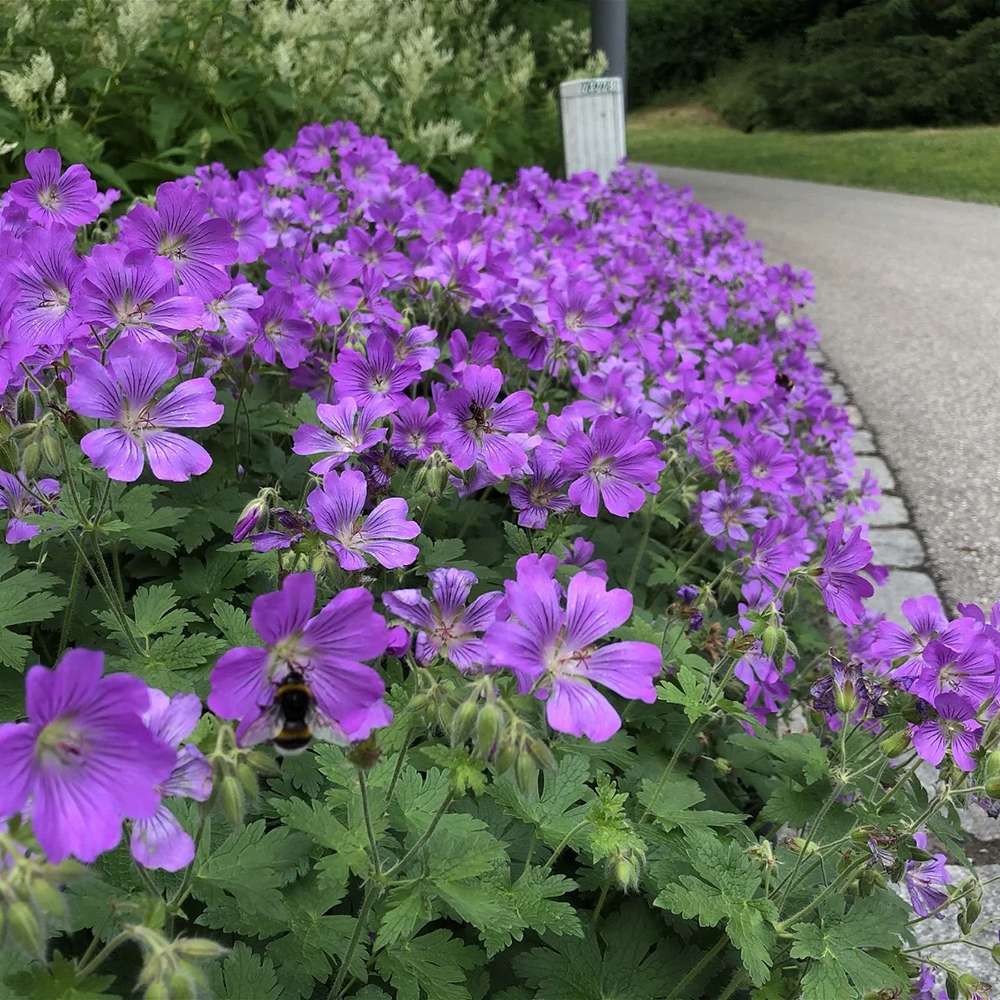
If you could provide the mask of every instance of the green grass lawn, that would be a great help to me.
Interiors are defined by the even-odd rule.
[[[628,117],[628,153],[634,161],[798,179],[996,204],[1000,204],[1000,127],[987,126],[940,129],[902,129],[815,134],[778,131],[744,133],[725,126],[709,111],[696,106],[643,109]]]

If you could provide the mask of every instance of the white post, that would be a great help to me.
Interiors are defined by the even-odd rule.
[[[582,171],[595,171],[604,181],[626,155],[624,99],[621,77],[604,77],[591,79],[569,81],[561,84],[560,91],[566,173],[567,177]]]

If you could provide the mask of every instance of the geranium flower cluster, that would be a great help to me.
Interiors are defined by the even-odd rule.
[[[612,579],[592,537],[598,520],[647,519],[678,496],[690,504],[694,531],[723,561],[742,598],[730,637],[747,706],[762,722],[785,702],[797,659],[778,635],[788,592],[816,585],[830,612],[853,631],[852,660],[820,695],[832,716],[853,669],[869,715],[891,685],[918,698],[925,716],[911,727],[914,746],[927,760],[971,769],[983,724],[995,708],[1000,622],[969,606],[951,623],[926,600],[907,604],[911,630],[875,621],[863,605],[882,579],[861,521],[878,501],[871,476],[852,486],[851,429],[807,353],[818,334],[799,310],[812,295],[808,274],[768,264],[734,219],[723,219],[644,171],[619,170],[606,185],[587,173],[562,182],[533,167],[507,188],[472,170],[450,196],[378,139],[338,122],[302,128],[293,147],[234,177],[218,163],[159,187],[154,204],[135,204],[85,253],[92,225],[113,201],[80,165],[64,169],[53,150],[28,156],[28,174],[0,200],[0,386],[19,440],[32,442],[0,485],[10,545],[29,541],[39,530],[31,520],[61,493],[58,477],[39,478],[53,423],[73,430],[87,462],[112,480],[184,482],[213,467],[213,425],[267,379],[315,403],[286,446],[308,460],[311,478],[295,501],[264,479],[233,528],[233,538],[281,558],[278,585],[253,601],[251,619],[260,642],[224,652],[212,674],[208,704],[248,745],[274,736],[274,697],[289,678],[301,677],[315,697],[313,733],[342,744],[360,741],[391,720],[379,659],[400,656],[414,672],[441,663],[467,676],[503,679],[541,703],[551,730],[601,742],[622,726],[614,697],[653,703],[664,660],[657,644],[623,638],[634,596]],[[143,864],[174,869],[190,861],[191,846],[162,799],[209,794],[204,762],[186,740],[198,717],[197,698],[163,696],[124,674],[101,678],[100,655],[76,650],[52,672],[36,667],[28,676],[28,722],[0,727],[0,742],[13,773],[0,798],[0,817],[26,812],[48,856],[90,859],[117,843],[123,820],[132,822],[133,851]],[[508,579],[490,586],[462,566],[435,566],[425,587],[415,573],[427,505],[446,492],[498,502],[530,537],[563,528],[554,551],[522,556]],[[711,586],[679,593],[689,631],[705,630]],[[422,509],[399,487],[401,481],[423,490]]]

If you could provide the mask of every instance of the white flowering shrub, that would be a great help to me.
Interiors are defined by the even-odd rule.
[[[492,0],[299,0],[293,6],[277,0],[119,0],[86,4],[80,0],[0,0],[0,179],[9,182],[25,149],[54,145],[68,158],[83,161],[105,182],[138,194],[209,159],[249,166],[269,145],[291,141],[294,123],[314,117],[347,117],[389,138],[403,155],[445,181],[454,181],[470,166],[484,167],[503,177],[527,161],[551,164],[558,139],[553,80],[600,69],[587,55],[586,34],[558,23],[544,40],[544,73],[529,36],[503,24],[503,6]]]

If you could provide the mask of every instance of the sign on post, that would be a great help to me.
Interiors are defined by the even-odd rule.
[[[622,79],[618,77],[604,77],[563,82],[560,87],[561,111],[567,178],[580,171],[595,171],[604,181],[626,154],[624,102]]]

